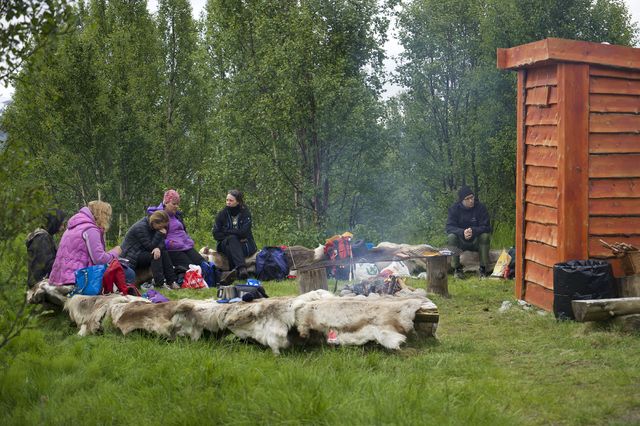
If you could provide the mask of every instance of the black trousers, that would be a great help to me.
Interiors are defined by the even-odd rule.
[[[151,266],[152,275],[156,284],[160,284],[166,280],[167,283],[175,282],[177,279],[169,253],[165,250],[161,250],[161,255],[158,259],[154,259],[152,254],[149,252],[140,253],[137,259],[137,268],[145,268]]]
[[[246,266],[245,265],[245,255],[242,246],[242,244],[237,236],[233,235],[229,235],[223,240],[218,242],[218,247],[219,251],[225,254],[229,261],[231,270],[232,269]]]
[[[174,267],[185,271],[189,270],[189,264],[200,265],[204,258],[193,248],[183,251],[168,251],[169,255]]]

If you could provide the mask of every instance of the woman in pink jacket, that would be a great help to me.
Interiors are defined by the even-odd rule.
[[[88,266],[99,264],[106,264],[115,259],[122,253],[119,245],[107,252],[105,248],[104,234],[108,229],[111,221],[112,211],[110,204],[102,201],[91,201],[77,213],[69,219],[66,230],[62,236],[49,279],[50,284],[55,285],[75,284],[75,271]]]

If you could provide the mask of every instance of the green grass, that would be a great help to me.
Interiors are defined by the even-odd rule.
[[[473,424],[501,425],[542,424],[640,424],[640,337],[609,328],[571,322],[556,322],[552,315],[514,308],[502,314],[497,311],[503,300],[513,300],[512,282],[449,279],[450,299],[432,297],[440,309],[441,320],[437,339],[411,339],[401,351],[391,352],[378,346],[350,347],[307,346],[290,348],[276,358],[268,348],[243,342],[230,335],[220,339],[208,335],[195,343],[185,338],[169,341],[137,332],[125,337],[110,329],[102,335],[80,338],[65,314],[54,314],[43,318],[0,354],[0,406],[5,424],[134,424],[138,425],[227,424],[353,424],[357,425],[416,424],[452,425]],[[267,292],[272,296],[296,293],[297,283],[266,283]],[[211,298],[213,290],[165,292],[171,297]],[[411,285],[424,287],[424,282],[414,280]]]

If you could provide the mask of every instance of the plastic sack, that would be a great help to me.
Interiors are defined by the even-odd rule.
[[[202,271],[200,265],[189,265],[189,270],[185,272],[184,279],[181,288],[187,288],[196,289],[207,288],[207,284],[206,284],[202,275]]]
[[[379,270],[376,264],[372,263],[356,263],[354,271],[354,280],[358,281],[362,281],[372,277],[376,277],[379,273]]]
[[[571,304],[571,300],[587,300],[609,298],[615,297],[615,282],[610,264],[605,261],[595,260],[574,260],[554,265],[553,269],[554,291],[554,315],[559,319],[575,319]]]
[[[505,276],[505,270],[508,268],[511,261],[511,257],[504,248],[498,259],[491,275],[491,277],[495,277],[502,278]]]
[[[394,261],[389,265],[380,271],[379,275],[385,277],[392,276],[390,275],[397,276],[411,276],[408,267],[401,261]]]

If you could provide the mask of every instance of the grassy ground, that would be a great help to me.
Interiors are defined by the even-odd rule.
[[[172,342],[138,333],[124,337],[110,330],[103,335],[79,338],[75,328],[64,314],[49,315],[0,354],[0,406],[4,424],[338,424],[370,425],[375,424],[489,424],[493,425],[550,424],[640,424],[640,337],[609,328],[570,322],[557,323],[552,316],[516,307],[504,313],[497,312],[503,300],[513,300],[512,282],[469,279],[462,281],[449,279],[451,299],[433,298],[442,315],[437,339],[411,340],[401,351],[391,352],[378,347],[295,347],[275,358],[268,348],[242,342],[230,335],[219,340],[209,335],[196,343],[182,338]],[[297,283],[265,283],[269,295],[295,294]],[[170,297],[211,297],[212,291],[180,291],[170,293]],[[413,286],[424,286],[424,282],[412,281]]]

